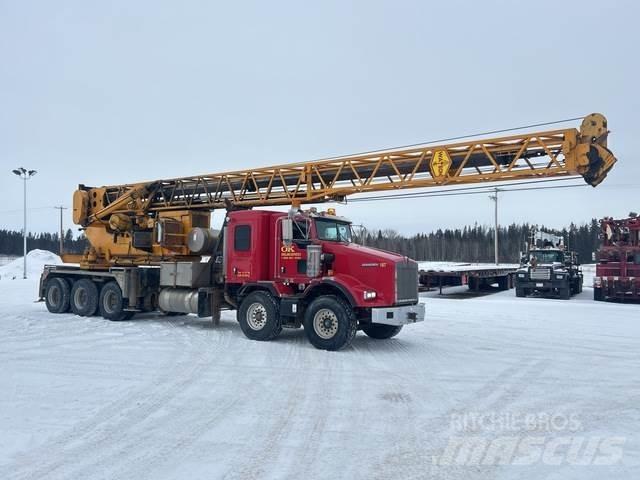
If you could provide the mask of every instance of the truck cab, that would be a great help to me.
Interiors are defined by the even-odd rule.
[[[314,209],[304,211],[297,209],[287,213],[261,210],[231,211],[227,218],[223,259],[226,295],[237,308],[239,322],[246,336],[259,340],[278,334],[283,327],[304,327],[308,338],[316,347],[331,350],[342,348],[349,344],[358,329],[375,338],[390,338],[398,333],[403,325],[424,320],[424,305],[418,302],[418,264],[405,256],[359,245],[353,242],[351,223],[348,219],[336,215],[333,209],[321,213]]]
[[[542,247],[534,240],[533,245],[529,247],[527,253],[521,257],[520,266],[516,273],[515,283],[516,297],[523,297],[535,293],[545,296],[557,296],[562,299],[569,299],[572,295],[582,292],[583,276],[576,253],[565,249],[562,238],[553,236],[555,241],[549,240],[550,234],[543,236]]]

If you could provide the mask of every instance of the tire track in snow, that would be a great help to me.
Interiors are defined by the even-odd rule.
[[[2,478],[13,479],[28,479],[47,478],[58,471],[73,467],[79,459],[90,458],[100,448],[110,444],[119,431],[125,430],[142,422],[190,384],[194,382],[201,365],[197,360],[195,350],[190,347],[191,342],[184,329],[178,328],[173,322],[169,322],[173,331],[177,332],[186,348],[182,350],[183,356],[174,364],[170,359],[165,363],[170,367],[154,379],[132,393],[128,393],[100,410],[89,419],[47,442],[42,446],[27,454],[18,456],[17,461],[8,466]],[[38,465],[34,471],[33,465]]]

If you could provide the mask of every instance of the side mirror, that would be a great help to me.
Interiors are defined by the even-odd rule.
[[[287,217],[283,218],[281,226],[282,228],[282,239],[283,243],[287,246],[291,246],[293,239],[293,222],[291,218]]]

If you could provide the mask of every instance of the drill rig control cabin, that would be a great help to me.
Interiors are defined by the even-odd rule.
[[[323,213],[314,208],[303,210],[301,205],[340,201],[353,194],[439,186],[579,176],[594,187],[600,183],[617,160],[607,146],[608,129],[604,115],[592,114],[584,118],[579,129],[571,128],[455,143],[383,151],[324,160],[205,175],[101,187],[79,186],[73,197],[73,221],[83,229],[90,246],[82,256],[63,255],[66,265],[44,267],[38,292],[52,314],[70,310],[79,315],[99,314],[110,320],[124,320],[139,312],[192,313],[218,321],[222,309],[234,309],[245,336],[257,340],[274,339],[284,327],[303,327],[310,342],[320,349],[337,350],[349,345],[358,329],[379,340],[393,337],[406,324],[424,319],[424,305],[418,302],[417,263],[401,255],[353,244],[349,221],[330,209]],[[226,209],[225,219],[217,232],[210,228],[211,210]],[[290,206],[289,212],[253,210],[252,207]]]

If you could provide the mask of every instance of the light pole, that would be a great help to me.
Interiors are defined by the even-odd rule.
[[[24,195],[24,216],[23,239],[23,278],[26,279],[27,277],[27,195],[26,182],[33,176],[38,172],[35,170],[28,170],[22,167],[13,170],[13,173],[21,178],[24,182],[24,187],[23,191]]]
[[[495,202],[494,215],[494,254],[495,264],[497,265],[499,264],[498,243],[498,231],[499,227],[498,222],[498,192],[501,191],[497,188],[494,188],[494,195],[490,195],[489,198]]]

